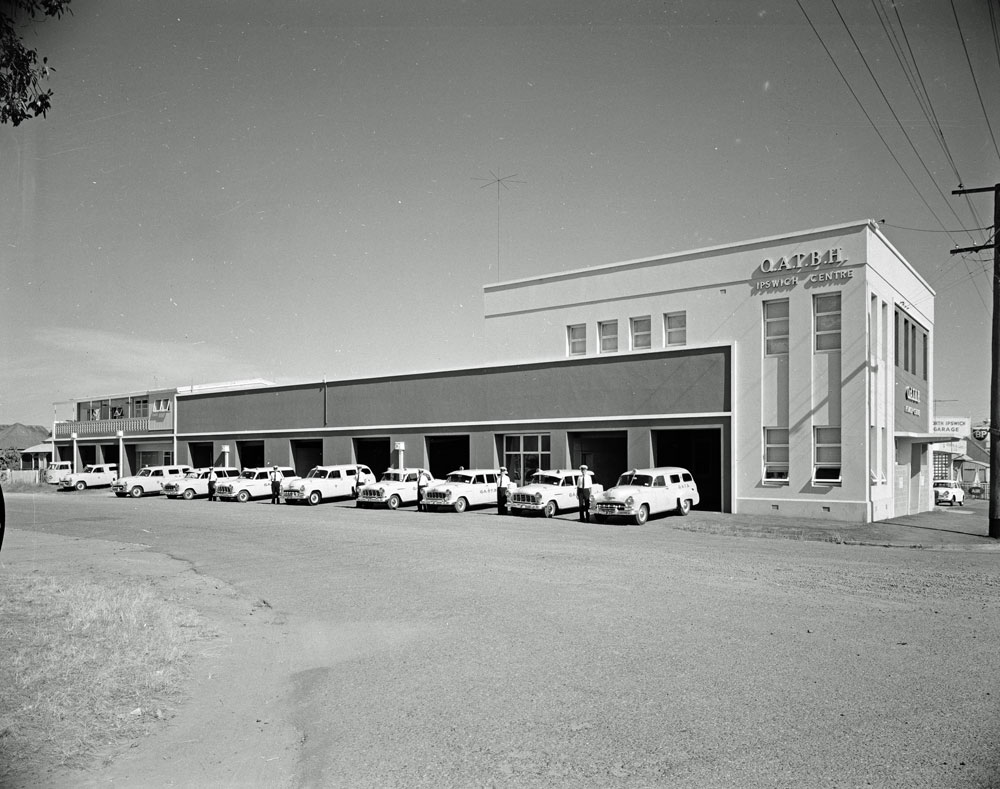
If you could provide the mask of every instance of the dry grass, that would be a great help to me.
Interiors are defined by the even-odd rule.
[[[170,716],[170,706],[180,698],[193,641],[208,635],[196,612],[158,598],[151,587],[140,579],[93,576],[82,578],[0,574],[0,779],[61,767],[83,767],[118,750],[127,741],[148,734],[153,726]]]

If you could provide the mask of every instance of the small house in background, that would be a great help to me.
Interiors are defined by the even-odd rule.
[[[47,466],[52,454],[52,444],[50,438],[50,429],[42,426],[27,426],[20,423],[0,426],[0,450],[15,449],[19,451],[21,456],[19,470],[34,470],[43,468]]]

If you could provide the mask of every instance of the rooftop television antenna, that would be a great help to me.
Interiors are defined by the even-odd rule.
[[[476,177],[472,180],[486,181],[480,188],[486,188],[495,185],[497,189],[497,262],[498,282],[500,279],[500,258],[501,236],[500,230],[501,226],[501,189],[506,190],[510,190],[510,184],[521,183],[526,183],[522,180],[517,180],[517,174],[505,176],[500,175],[500,169],[495,172],[491,170],[489,178],[483,177]]]

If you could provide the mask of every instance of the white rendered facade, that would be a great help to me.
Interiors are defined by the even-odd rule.
[[[934,291],[881,233],[875,221],[862,221],[733,244],[488,285],[484,289],[487,357],[501,364],[555,360],[730,346],[733,360],[730,379],[732,408],[724,429],[731,432],[724,473],[733,511],[867,522],[932,509],[930,440],[941,440],[932,436]],[[629,466],[652,465],[655,458],[640,445],[629,447]],[[705,417],[691,412],[690,421]]]

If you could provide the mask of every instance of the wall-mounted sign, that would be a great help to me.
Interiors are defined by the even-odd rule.
[[[975,440],[980,441],[984,441],[989,435],[989,427],[977,427],[972,431],[972,435]]]
[[[797,286],[801,278],[813,283],[853,279],[854,269],[840,270],[817,270],[821,267],[842,266],[847,260],[840,247],[822,251],[818,251],[764,259],[759,268],[761,274],[777,274],[781,276],[764,279],[752,280],[753,292],[760,292]]]
[[[761,268],[762,273],[775,273],[788,270],[797,270],[824,265],[840,265],[847,261],[839,247],[823,251],[815,251],[808,253],[785,256],[772,260],[767,258],[762,261]]]
[[[943,451],[961,455],[967,453],[966,438],[970,433],[971,418],[965,417],[935,417],[932,424],[933,432],[939,434],[948,434],[955,437],[952,441],[935,445],[936,451]]]
[[[920,403],[921,401],[921,393],[919,389],[908,385],[905,389],[904,395],[907,400],[911,402]]]

